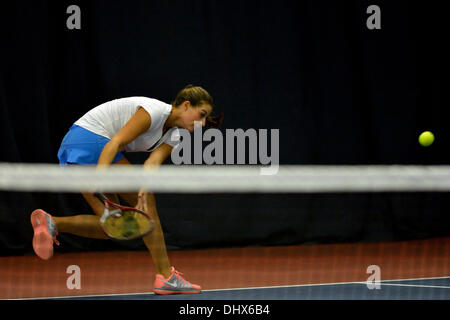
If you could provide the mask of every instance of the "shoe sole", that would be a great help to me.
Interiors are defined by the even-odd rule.
[[[155,289],[153,290],[155,294],[162,295],[179,294],[198,294],[202,292],[200,291],[177,291],[163,290]]]
[[[40,209],[36,209],[31,215],[31,223],[34,230],[34,234],[32,244],[35,252],[41,259],[46,260],[50,259],[53,255],[53,240],[51,236],[48,232],[47,222],[44,211]],[[41,223],[37,222],[36,218],[38,218]]]

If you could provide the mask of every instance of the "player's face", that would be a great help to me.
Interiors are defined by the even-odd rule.
[[[191,132],[195,131],[194,130],[194,123],[197,121],[202,123],[202,126],[205,126],[206,122],[206,118],[210,115],[212,111],[212,107],[210,105],[206,104],[202,104],[198,106],[192,106],[188,101],[185,106],[185,111],[183,115],[183,120],[184,128]]]

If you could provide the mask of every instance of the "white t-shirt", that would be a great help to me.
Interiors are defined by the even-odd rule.
[[[164,124],[170,114],[172,107],[171,105],[155,99],[144,97],[128,97],[110,101],[102,104],[92,109],[73,124],[75,124],[97,134],[110,139],[121,129],[136,112],[139,107],[143,107],[149,114],[151,118],[151,125],[149,129],[123,148],[125,152],[147,152],[153,150],[163,143],[170,144],[173,148],[179,143],[180,139],[179,131],[177,127],[170,128],[162,138],[162,132]]]

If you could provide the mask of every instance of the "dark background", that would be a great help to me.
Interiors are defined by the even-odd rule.
[[[141,95],[156,98],[170,103],[180,89],[189,83],[204,86],[215,99],[217,112],[225,112],[223,128],[280,129],[280,164],[449,164],[449,130],[443,108],[449,106],[448,92],[443,91],[448,75],[448,45],[447,14],[440,2],[380,1],[135,1],[63,1],[17,1],[1,4],[0,116],[1,162],[56,163],[59,144],[71,124],[96,105],[118,97]],[[218,195],[156,194],[157,203],[169,249],[232,246],[270,245],[366,241],[389,241],[450,235],[449,193],[383,193],[371,194],[340,194],[222,194]],[[32,233],[28,217],[32,210],[40,208],[59,216],[87,213],[89,209],[79,194],[0,192],[0,255],[30,253]],[[143,248],[141,242],[122,244],[61,234],[59,251]],[[81,30],[68,30],[66,8],[73,3],[81,7]],[[381,30],[368,30],[366,8],[373,3],[381,8]],[[424,130],[434,131],[437,140],[430,148],[421,147],[416,140]],[[138,154],[129,158],[137,164],[146,156]]]

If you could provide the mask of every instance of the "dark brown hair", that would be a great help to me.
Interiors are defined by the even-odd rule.
[[[172,103],[176,108],[180,105],[185,101],[189,101],[193,107],[197,107],[203,104],[207,104],[214,108],[214,102],[212,97],[206,90],[199,86],[189,85],[180,90]],[[225,114],[221,113],[216,116],[208,116],[206,120],[208,127],[214,128],[218,128],[221,126],[224,115]]]

